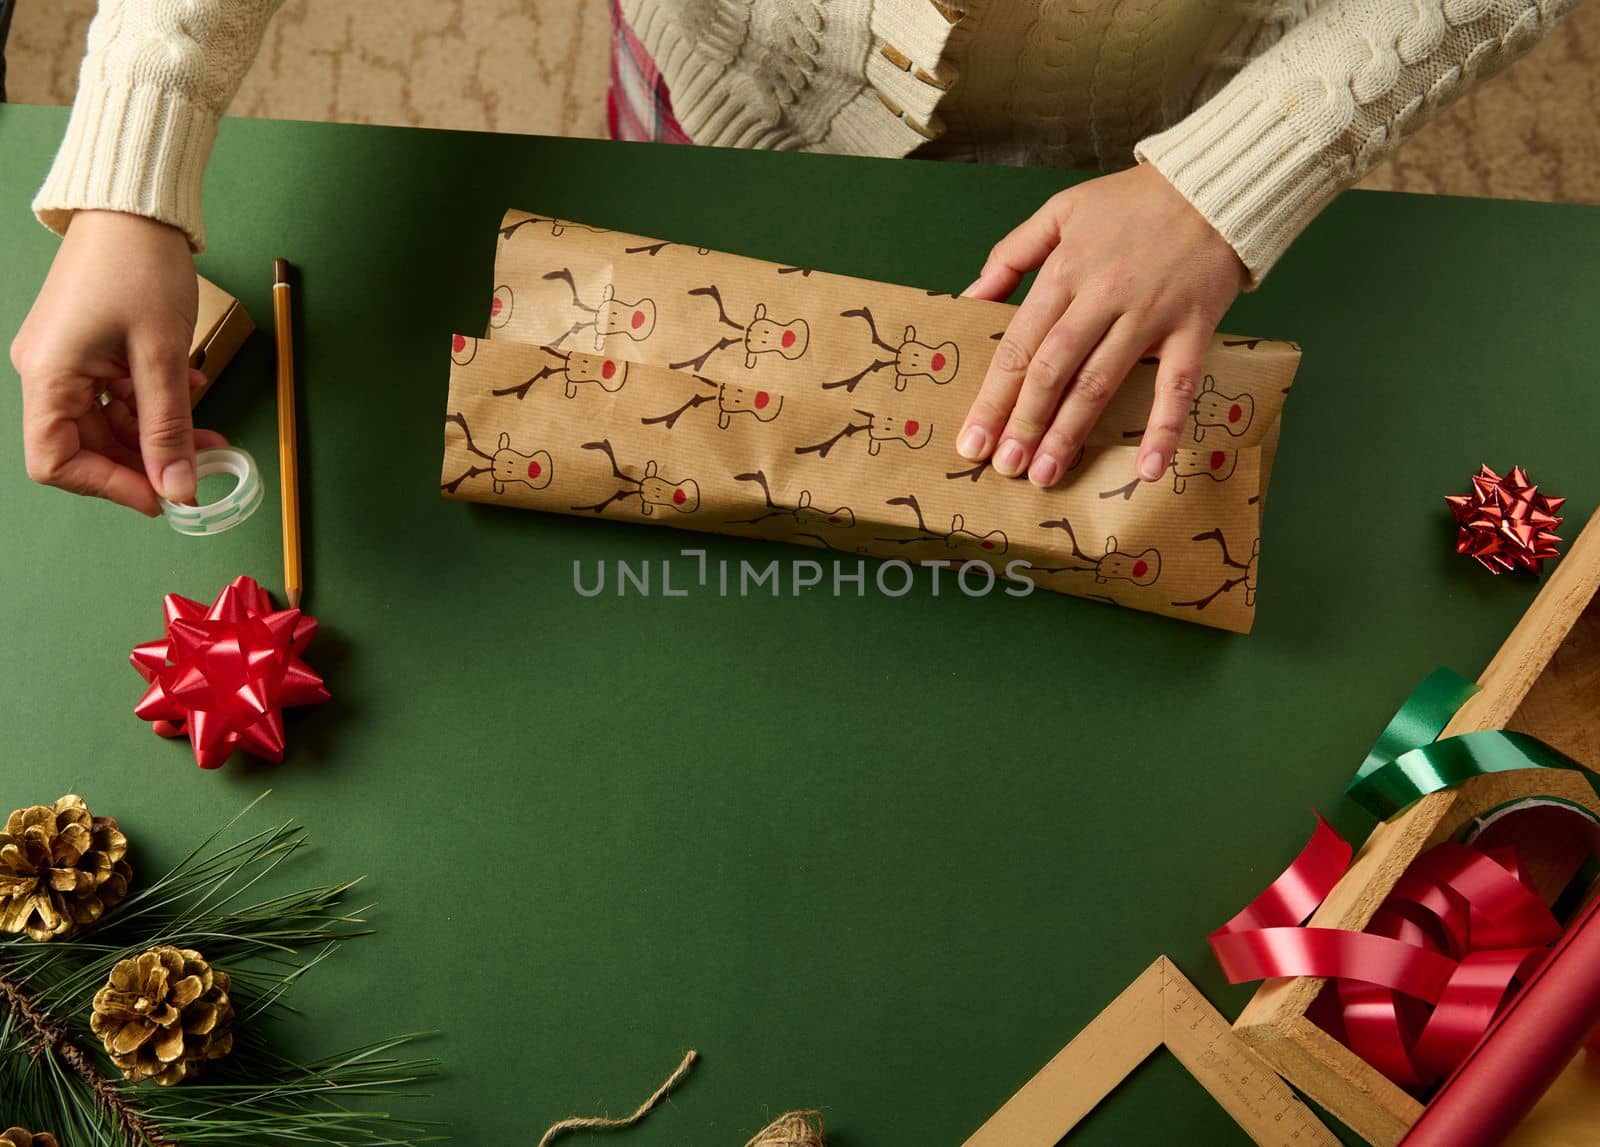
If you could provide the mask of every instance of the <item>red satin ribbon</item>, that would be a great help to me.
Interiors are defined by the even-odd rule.
[[[1317,828],[1299,856],[1273,884],[1209,938],[1223,972],[1234,983],[1283,976],[1318,976],[1333,980],[1341,1037],[1356,1053],[1402,1087],[1423,1088],[1438,1082],[1465,1058],[1519,984],[1533,972],[1562,928],[1534,889],[1513,848],[1481,850],[1448,841],[1419,856],[1385,900],[1364,932],[1298,926],[1321,904],[1347,868],[1353,850],[1319,815]]]
[[[282,760],[285,744],[281,710],[285,707],[318,703],[330,699],[322,680],[300,657],[316,633],[317,621],[295,609],[274,611],[269,595],[252,578],[240,576],[227,586],[210,607],[172,593],[163,600],[167,638],[139,645],[131,655],[132,666],[151,684],[134,710],[162,736],[189,736],[200,768],[217,768],[238,748],[273,761]]]

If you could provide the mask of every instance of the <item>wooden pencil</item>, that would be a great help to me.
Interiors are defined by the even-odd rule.
[[[299,513],[296,418],[295,410],[292,313],[291,309],[290,266],[285,259],[275,259],[274,265],[273,306],[277,354],[278,441],[279,446],[285,594],[290,608],[299,608],[304,592]]]

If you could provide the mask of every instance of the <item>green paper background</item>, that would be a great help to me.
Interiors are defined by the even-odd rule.
[[[957,1144],[1159,953],[1168,953],[1230,1015],[1250,994],[1221,982],[1203,938],[1294,856],[1319,805],[1357,840],[1369,822],[1338,794],[1396,705],[1436,663],[1475,675],[1536,592],[1532,580],[1490,577],[1454,553],[1444,494],[1464,490],[1477,464],[1523,464],[1546,489],[1566,495],[1569,539],[1600,498],[1593,431],[1600,416],[1600,210],[1359,192],[1340,199],[1224,325],[1229,332],[1292,338],[1305,347],[1266,509],[1257,629],[1245,638],[1057,595],[881,598],[578,598],[571,561],[662,559],[703,544],[713,560],[807,556],[781,547],[443,502],[437,492],[449,333],[483,327],[497,224],[510,205],[750,255],[948,290],[970,282],[989,245],[1062,184],[1060,173],[236,119],[224,124],[206,190],[211,251],[199,264],[268,327],[271,258],[300,265],[301,462],[311,610],[324,625],[310,655],[337,700],[290,716],[290,760],[199,772],[185,744],[159,741],[130,711],[141,690],[126,651],[158,634],[164,592],[208,598],[240,571],[280,586],[271,339],[257,335],[201,407],[202,419],[254,452],[267,471],[268,503],[248,525],[216,539],[188,539],[127,512],[32,486],[22,472],[15,379],[0,389],[0,731],[0,806],[76,792],[122,821],[152,869],[271,785],[265,817],[303,819],[319,846],[295,879],[369,874],[379,935],[355,943],[298,987],[299,1037],[326,1049],[405,1029],[436,1028],[447,1068],[430,1109],[463,1144],[526,1144],[560,1115],[632,1109],[693,1045],[705,1059],[666,1107],[621,1143],[735,1147],[781,1109],[823,1106],[837,1147]],[[0,107],[0,333],[17,328],[57,245],[27,212],[65,121],[59,110]],[[1073,1144],[1244,1143],[1223,1112],[1168,1059],[1156,1061],[1085,1123]]]

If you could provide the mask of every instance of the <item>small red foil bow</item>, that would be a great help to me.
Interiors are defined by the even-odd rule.
[[[1469,1053],[1516,988],[1535,970],[1562,929],[1534,889],[1513,848],[1478,849],[1453,842],[1441,843],[1418,857],[1389,894],[1364,932],[1301,926],[1344,874],[1353,850],[1319,815],[1317,830],[1294,863],[1263,893],[1209,937],[1224,974],[1234,983],[1283,976],[1315,976],[1333,979],[1333,1004],[1316,1021],[1402,1088],[1420,1089],[1438,1083]]]
[[[1492,573],[1521,569],[1536,574],[1541,573],[1543,560],[1557,556],[1560,539],[1555,530],[1563,520],[1556,515],[1566,499],[1548,497],[1540,493],[1521,467],[1515,467],[1503,478],[1484,464],[1472,479],[1472,493],[1445,497],[1458,525],[1456,552],[1471,556]]]
[[[227,586],[210,607],[173,593],[164,598],[166,638],[137,646],[130,655],[133,666],[150,684],[134,711],[164,737],[189,736],[200,768],[218,768],[237,748],[272,761],[282,761],[285,747],[282,708],[326,702],[330,697],[321,677],[300,659],[318,629],[315,619],[295,609],[274,610],[269,594],[250,577],[240,576]]]

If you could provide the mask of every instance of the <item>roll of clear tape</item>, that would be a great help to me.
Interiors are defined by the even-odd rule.
[[[220,499],[201,505],[183,505],[160,499],[161,510],[172,528],[179,533],[192,536],[205,536],[225,532],[249,518],[264,500],[264,489],[257,466],[249,453],[239,448],[230,446],[201,450],[196,455],[196,482],[222,473],[237,478],[236,486]]]

